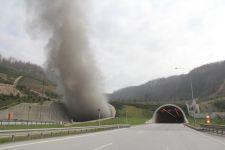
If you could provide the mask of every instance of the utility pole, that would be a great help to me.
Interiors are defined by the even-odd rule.
[[[40,106],[40,121],[42,121],[42,103]]]
[[[126,114],[126,124],[128,124],[127,111],[125,112]]]
[[[117,128],[119,128],[119,117],[115,117],[117,118]]]
[[[192,98],[194,106],[193,104],[194,109],[193,107],[194,111],[193,109],[194,113],[193,111],[194,125],[195,127],[196,123],[196,101],[194,104],[194,97],[193,86],[193,82],[191,76],[190,78],[191,86]]]
[[[45,75],[43,71],[42,82],[42,95],[41,99],[42,101],[40,107],[40,120],[42,123],[42,109],[44,100],[45,90]]]
[[[190,83],[191,89],[191,94],[192,102],[194,103],[194,94],[193,85],[193,81],[190,75],[189,76]],[[193,107],[194,107],[193,110],[194,108],[193,112],[194,126],[196,125],[196,105],[195,103]],[[189,68],[181,68],[175,67],[176,71],[178,69],[184,69],[182,70],[186,69],[186,70]]]
[[[29,118],[31,107],[30,105],[28,108],[28,117],[27,126],[29,124],[30,116]]]
[[[101,123],[100,125],[101,114],[101,110],[99,109],[98,109],[98,124],[100,127]]]

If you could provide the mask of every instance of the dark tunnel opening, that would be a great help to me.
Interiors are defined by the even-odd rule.
[[[185,123],[185,117],[182,112],[178,107],[172,106],[165,106],[161,108],[156,112],[156,120],[155,118],[156,123]]]

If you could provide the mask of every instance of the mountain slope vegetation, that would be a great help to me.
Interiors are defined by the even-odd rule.
[[[225,95],[225,61],[220,61],[222,62],[218,62],[204,65],[194,69],[187,74],[180,75],[176,76],[172,76],[167,78],[161,78],[154,80],[148,82],[142,85],[138,86],[134,86],[121,89],[109,95],[110,100],[125,100],[146,101],[167,101],[176,100],[180,101],[185,100],[190,100],[192,96],[191,95],[191,79],[193,83],[194,95],[195,98],[204,99],[208,99],[214,97],[221,97]]]
[[[43,69],[39,66],[35,64],[33,64],[29,62],[25,62],[19,61],[11,57],[9,58],[5,58],[0,55],[0,109],[3,108],[7,108],[13,105],[18,104],[23,102],[30,103],[34,103],[41,102],[41,103],[46,100],[51,100],[48,98],[54,99],[58,99],[59,97],[56,90],[56,85],[55,85],[48,80]],[[22,75],[22,77],[18,82],[18,84],[14,85],[14,83],[17,79],[21,77]],[[11,91],[17,91],[23,93],[21,94],[17,94],[9,91]]]

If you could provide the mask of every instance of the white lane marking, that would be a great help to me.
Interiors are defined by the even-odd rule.
[[[39,144],[47,143],[51,142],[64,141],[66,140],[79,138],[83,137],[87,137],[95,135],[97,135],[105,133],[114,132],[128,129],[126,128],[122,128],[124,129],[120,129],[109,131],[101,132],[88,134],[84,135],[76,136],[76,135],[72,137],[61,138],[57,139],[48,140],[36,142],[31,143],[27,143],[15,145],[3,147],[0,147],[0,150],[6,150],[15,148],[27,146]]]
[[[27,146],[32,145],[46,143],[60,141],[66,140],[73,139],[81,137],[86,137],[91,135],[86,135],[84,136],[70,137],[57,139],[45,141],[42,141],[30,143],[21,144],[9,146],[0,148],[0,150],[10,149],[15,148]]]
[[[142,131],[137,131],[137,134],[141,134],[145,132]]]
[[[216,140],[216,139],[206,135],[194,130],[195,129],[189,129],[191,130],[195,133],[205,137],[210,140],[212,140],[217,143],[221,144],[225,146],[225,143],[219,140]]]
[[[101,150],[112,145],[112,143],[108,143],[108,144],[103,145],[92,150]]]

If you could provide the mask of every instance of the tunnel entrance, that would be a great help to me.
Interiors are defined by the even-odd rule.
[[[169,104],[165,105],[164,105],[158,108],[155,112],[153,116],[153,121],[156,123],[187,123],[187,120],[185,115],[182,109],[179,107],[175,105]]]

